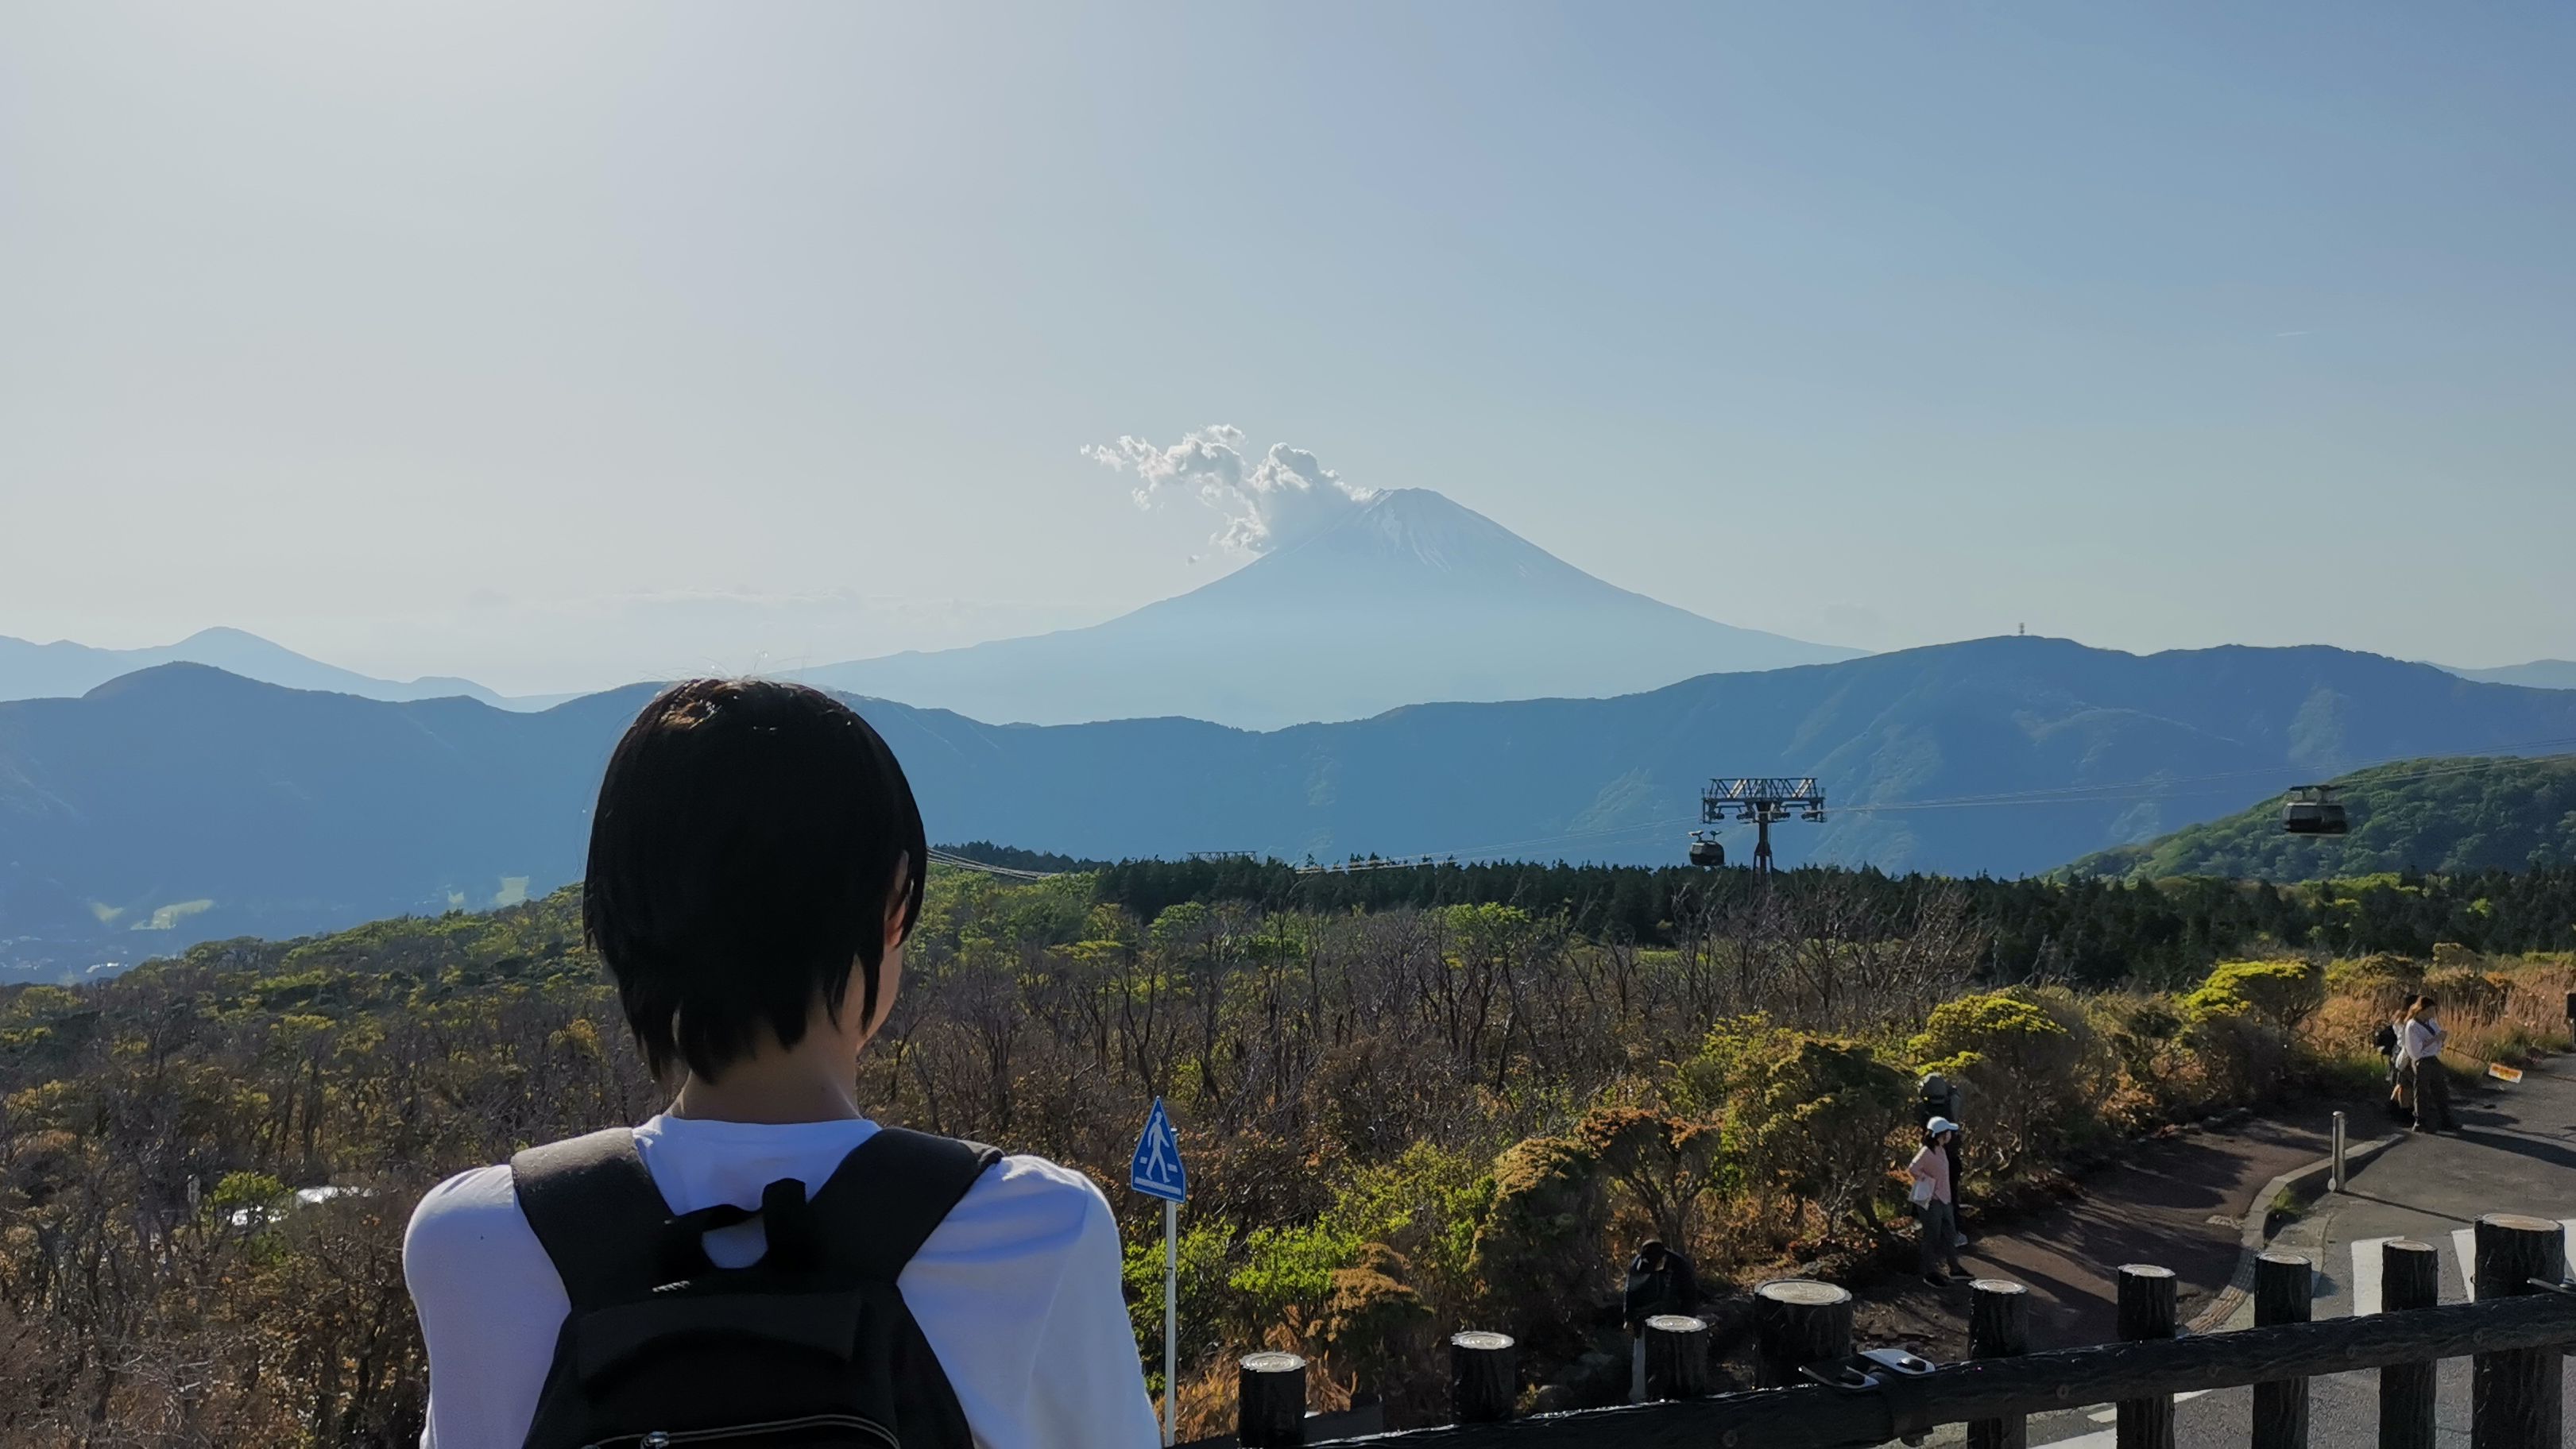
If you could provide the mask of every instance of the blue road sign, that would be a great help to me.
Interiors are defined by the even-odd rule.
[[[1131,1189],[1175,1203],[1185,1200],[1187,1183],[1175,1132],[1160,1097],[1155,1100],[1131,1163]]]

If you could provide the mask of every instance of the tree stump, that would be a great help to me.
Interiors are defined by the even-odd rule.
[[[1788,1279],[1759,1284],[1753,1296],[1753,1323],[1756,1342],[1758,1387],[1778,1387],[1802,1382],[1799,1371],[1808,1364],[1847,1358],[1852,1354],[1854,1299],[1841,1287],[1812,1280]]]
[[[1502,1333],[1470,1330],[1455,1334],[1449,1339],[1452,1421],[1459,1424],[1504,1422],[1511,1418],[1517,1390],[1515,1339]]]
[[[1654,1315],[1645,1320],[1644,1349],[1645,1397],[1649,1402],[1703,1397],[1708,1391],[1710,1326],[1702,1319],[1684,1315]]]
[[[1266,1351],[1247,1355],[1238,1362],[1238,1441],[1243,1449],[1274,1449],[1278,1446],[1301,1446],[1304,1441],[1307,1360],[1293,1353]]]

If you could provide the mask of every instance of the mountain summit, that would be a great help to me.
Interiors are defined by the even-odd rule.
[[[298,689],[352,694],[381,700],[400,701],[463,695],[490,704],[507,705],[501,697],[467,679],[431,676],[407,681],[380,679],[318,661],[241,629],[211,626],[170,645],[131,649],[99,648],[64,640],[41,644],[0,634],[0,700],[77,696],[120,676],[170,663],[203,664],[247,678]]]
[[[1692,676],[1830,662],[1859,653],[1726,625],[1601,581],[1438,492],[1401,488],[1383,493],[1328,526],[1199,588],[1098,625],[935,652],[910,652],[807,670],[810,683],[996,720],[1056,723],[1180,715],[1259,730],[1308,721],[1360,718],[1416,702],[1611,696],[1655,688]]]

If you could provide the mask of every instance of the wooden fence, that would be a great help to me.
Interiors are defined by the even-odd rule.
[[[1969,1360],[1939,1366],[1898,1352],[1853,1353],[1851,1295],[1834,1286],[1798,1279],[1762,1284],[1753,1298],[1757,1389],[1708,1397],[1708,1324],[1678,1315],[1649,1321],[1645,1358],[1651,1403],[1513,1419],[1518,1383],[1508,1336],[1468,1332],[1451,1339],[1452,1425],[1321,1443],[1435,1449],[1861,1449],[1965,1423],[1970,1449],[2026,1449],[2028,1415],[2114,1402],[2119,1449],[2172,1449],[2175,1393],[2253,1385],[2247,1440],[2255,1449],[2302,1449],[2308,1442],[2308,1379],[2348,1371],[2377,1370],[2381,1449],[2433,1449],[2436,1361],[2470,1356],[2473,1449],[2563,1449],[2562,1353],[2576,1349],[2576,1284],[2568,1280],[2560,1222],[2497,1213],[2474,1225],[2476,1301],[2437,1307],[2437,1253],[2423,1242],[2385,1243],[2381,1314],[2311,1322],[2312,1266],[2306,1258],[2266,1253],[2258,1262],[2254,1327],[2228,1333],[2177,1337],[2175,1276],[2163,1268],[2133,1264],[2118,1270],[2119,1343],[2027,1354],[2025,1289],[2011,1282],[1983,1280],[1973,1286]],[[1238,1443],[1245,1449],[1308,1443],[1302,1358],[1271,1352],[1242,1361]]]

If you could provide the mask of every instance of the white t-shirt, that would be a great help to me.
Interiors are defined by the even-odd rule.
[[[2438,1058],[2446,1033],[2431,1018],[2419,1017],[2409,1020],[2405,1025],[2403,1037],[2404,1050],[2408,1060],[2418,1062]]]
[[[898,1287],[957,1394],[978,1445],[993,1449],[1140,1449],[1160,1441],[1120,1283],[1121,1258],[1114,1219],[1102,1194],[1088,1178],[1039,1158],[1013,1155],[979,1178],[898,1277]],[[560,1279],[518,1206],[507,1164],[465,1172],[430,1191],[413,1214],[404,1242],[404,1265],[429,1357],[430,1394],[423,1449],[521,1449],[570,1303]],[[792,1176],[814,1191],[877,1127],[865,1120],[785,1124],[736,1123],[661,1116],[634,1129],[641,1158],[675,1215],[728,1203],[754,1209],[767,1183]],[[754,1263],[764,1249],[757,1221],[707,1235],[709,1259],[726,1268]]]

